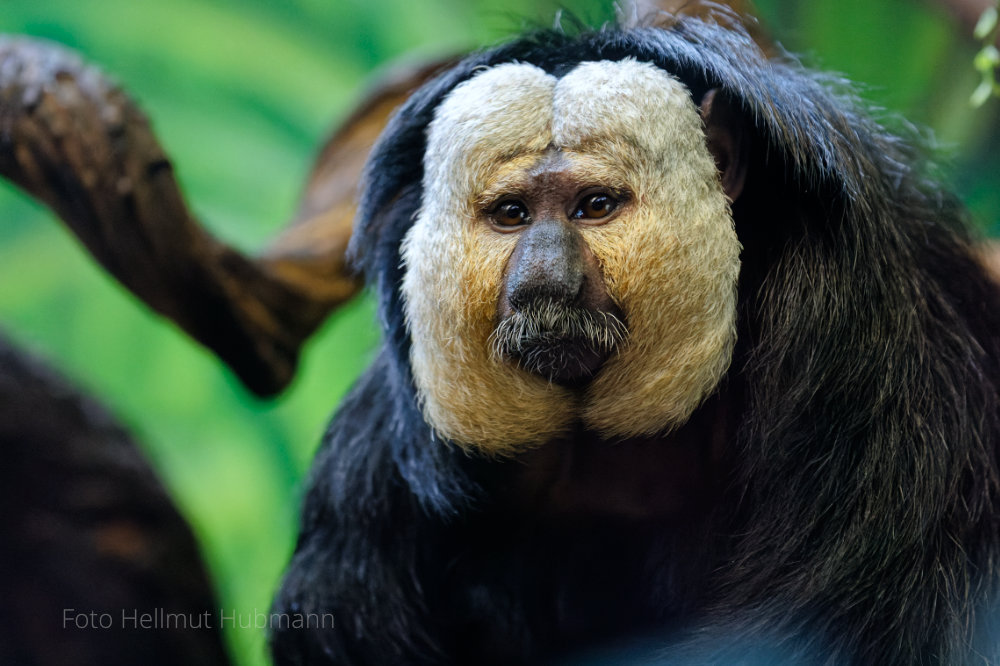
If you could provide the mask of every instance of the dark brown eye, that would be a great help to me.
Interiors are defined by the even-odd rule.
[[[616,210],[619,204],[617,200],[609,194],[603,193],[596,193],[587,196],[581,201],[573,212],[571,217],[575,219],[600,219],[606,217]]]
[[[492,215],[493,222],[500,226],[514,226],[526,224],[530,222],[530,217],[526,206],[522,203],[518,201],[506,201],[497,206]]]

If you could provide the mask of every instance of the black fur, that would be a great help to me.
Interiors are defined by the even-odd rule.
[[[607,30],[574,35],[542,33],[470,57],[417,92],[392,120],[370,159],[354,242],[356,255],[378,295],[386,343],[379,357],[338,411],[314,465],[298,546],[274,607],[277,612],[334,613],[335,631],[274,631],[271,642],[277,663],[511,663],[572,657],[595,645],[627,645],[609,657],[615,664],[637,655],[677,663],[1000,664],[994,606],[1000,582],[1000,291],[976,261],[960,207],[931,180],[915,142],[887,131],[860,108],[841,81],[809,73],[788,60],[768,61],[738,25],[680,17],[670,29]],[[419,412],[408,363],[409,343],[402,313],[399,245],[419,205],[426,126],[446,93],[481,67],[517,60],[563,75],[579,61],[628,58],[650,61],[680,77],[696,100],[715,87],[740,110],[752,143],[748,181],[733,210],[744,251],[740,285],[739,340],[733,363],[718,391],[665,446],[689,447],[692,457],[721,440],[726,454],[717,479],[683,517],[625,519],[608,515],[535,516],[513,489],[522,462],[483,460],[436,440]],[[573,447],[608,446],[581,431]]]

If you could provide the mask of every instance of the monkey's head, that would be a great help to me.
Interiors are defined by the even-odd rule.
[[[418,90],[389,124],[369,162],[353,248],[378,293],[391,367],[397,372],[398,400],[420,408],[425,422],[446,440],[487,453],[514,453],[581,428],[609,440],[651,436],[679,427],[720,383],[731,367],[738,320],[747,356],[738,363],[773,361],[790,340],[769,332],[792,327],[787,312],[799,318],[795,335],[821,335],[819,309],[781,307],[814,296],[799,249],[842,233],[841,221],[873,213],[869,202],[882,200],[871,166],[850,145],[857,132],[877,133],[858,116],[828,112],[835,103],[820,83],[791,63],[769,61],[742,29],[681,16],[672,29],[606,30],[574,36],[553,33],[527,38],[473,56]],[[737,278],[742,296],[753,300],[737,307]],[[805,291],[784,295],[775,284]]]
[[[735,294],[739,247],[720,174],[707,143],[702,114],[683,85],[655,65],[628,60],[581,62],[559,78],[533,65],[508,63],[485,69],[453,89],[437,108],[428,130],[421,203],[403,244],[405,314],[412,342],[410,362],[426,418],[439,433],[456,442],[498,452],[547,441],[577,423],[613,438],[655,433],[683,422],[727,369],[734,338]]]

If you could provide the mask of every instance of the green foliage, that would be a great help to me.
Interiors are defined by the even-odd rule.
[[[193,207],[218,236],[248,251],[259,249],[293,211],[312,156],[328,129],[349,111],[373,70],[408,53],[448,53],[495,42],[526,24],[548,25],[562,5],[595,26],[611,17],[610,1],[411,0],[298,0],[280,3],[263,0],[173,0],[163,3],[128,0],[3,0],[0,31],[50,38],[77,49],[114,76],[142,102],[174,163]],[[0,187],[0,322],[19,342],[42,353],[88,390],[102,399],[136,432],[201,539],[225,609],[243,613],[266,609],[293,544],[300,482],[332,409],[370,358],[378,339],[371,299],[364,297],[336,314],[304,351],[301,373],[288,393],[268,404],[252,398],[214,358],[148,310],[99,270],[49,213],[4,182]],[[958,168],[963,192],[982,220],[997,221],[1000,201],[996,185],[995,104],[973,114],[965,101],[976,83],[968,65],[974,47],[960,40],[954,25],[923,7],[901,0],[873,3],[867,0],[760,1],[765,23],[795,51],[810,50],[811,59],[871,85],[866,95],[932,126],[971,157]],[[244,665],[266,663],[262,632],[236,629],[228,635],[234,656]]]
[[[970,106],[969,99],[981,76],[970,67],[978,47],[968,29],[944,10],[943,3],[914,3],[909,0],[808,0],[756,0],[763,26],[788,50],[802,55],[807,65],[842,73],[855,84],[861,95],[875,106],[901,113],[909,120],[931,130],[953,186],[969,206],[975,220],[987,233],[1000,234],[1000,187],[996,187],[1000,167],[1000,105],[994,100],[977,109]]]
[[[995,45],[998,32],[998,11],[996,6],[985,9],[974,28],[974,37],[984,44],[974,59],[974,68],[980,73],[982,80],[971,96],[970,101],[974,107],[980,107],[992,96],[1000,96],[1000,84],[996,79],[997,70],[1000,66],[1000,53]]]

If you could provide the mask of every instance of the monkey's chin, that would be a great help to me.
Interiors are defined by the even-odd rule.
[[[588,383],[603,365],[609,356],[611,351],[596,349],[585,341],[562,340],[552,341],[523,341],[518,352],[512,353],[512,359],[520,368],[554,383],[569,387],[576,387]]]

